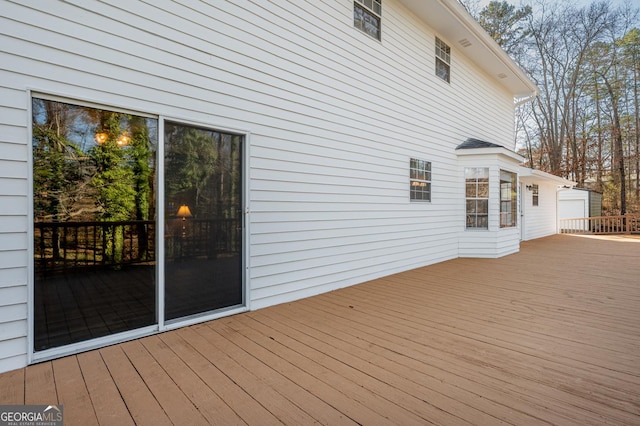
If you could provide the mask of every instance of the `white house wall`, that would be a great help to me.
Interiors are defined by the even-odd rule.
[[[521,192],[523,199],[524,221],[526,225],[523,234],[523,240],[529,240],[548,236],[557,233],[557,188],[558,184],[554,182],[536,181],[530,181],[537,184],[539,189],[538,206],[533,206],[533,191],[527,190],[525,185],[520,186],[526,188]]]
[[[454,148],[470,136],[511,147],[513,136],[513,97],[467,61],[453,40],[445,40],[452,48],[451,85],[434,76],[434,33],[394,0],[383,1],[382,43],[353,28],[353,0],[199,2],[196,9],[192,1],[15,1],[0,0],[0,283],[0,371],[26,365],[30,229],[30,193],[29,90],[203,124],[250,132],[248,175],[249,240],[248,279],[250,308],[272,305],[459,256],[458,235],[464,227],[463,187]],[[411,157],[433,162],[432,203],[409,203],[408,166]],[[497,253],[511,250],[510,243],[496,249]]]

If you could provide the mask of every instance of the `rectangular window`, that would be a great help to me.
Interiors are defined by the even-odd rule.
[[[466,228],[469,229],[488,229],[488,212],[489,190],[489,168],[465,168]]]
[[[500,228],[511,227],[515,227],[517,223],[517,174],[502,170],[500,172]]]
[[[441,78],[445,81],[450,83],[450,60],[451,56],[450,47],[436,36],[435,43],[435,51],[436,55],[435,62],[435,67],[436,75]]]
[[[539,204],[539,187],[537,184],[533,184],[532,187],[532,193],[533,191],[532,200],[533,206],[538,206]]]
[[[382,0],[354,0],[354,26],[364,32],[380,41],[381,39],[381,16],[382,8],[381,4]]]
[[[431,162],[411,158],[410,161],[410,200],[423,201],[431,201]]]

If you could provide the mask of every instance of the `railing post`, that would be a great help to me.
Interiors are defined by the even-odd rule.
[[[623,218],[623,225],[625,230],[625,234],[631,234],[631,218],[629,214],[627,212]]]

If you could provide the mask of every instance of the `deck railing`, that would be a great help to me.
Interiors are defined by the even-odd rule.
[[[640,215],[626,214],[628,215],[608,216],[604,216],[585,218],[574,218],[560,219],[559,224],[560,233],[575,234],[631,234],[640,233]]]
[[[43,275],[58,272],[81,269],[89,267],[112,266],[119,266],[136,263],[151,262],[155,260],[155,221],[120,221],[116,222],[34,222],[34,253],[37,275]]]
[[[108,267],[121,267],[126,265],[156,262],[156,225],[154,221],[122,221],[118,222],[34,222],[34,254],[37,276],[83,270],[87,268]],[[223,254],[238,254],[241,249],[241,223],[239,219],[189,219],[183,223],[180,219],[170,219],[165,226],[165,255],[167,259],[203,257],[211,258]]]

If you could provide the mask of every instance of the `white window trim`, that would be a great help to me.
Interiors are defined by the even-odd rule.
[[[379,10],[375,11],[372,7],[366,5],[364,0],[354,0],[354,7],[361,7],[364,11],[369,13],[377,18],[379,22],[378,33],[377,37],[371,34],[362,28],[356,26],[354,21],[354,27],[376,40],[381,41],[382,35],[382,0],[369,0],[373,6],[377,5]]]
[[[491,196],[491,167],[482,166],[474,166],[472,167],[465,167],[465,176],[464,180],[465,190],[465,194],[464,198],[465,204],[464,208],[465,216],[465,230],[474,232],[481,231],[479,232],[489,231],[490,226]],[[487,183],[488,188],[487,197],[467,197],[466,192],[467,181],[466,174],[467,169],[487,169],[488,179]],[[487,227],[468,227],[466,223],[466,218],[468,214],[466,204],[467,200],[486,200],[487,204],[487,211],[486,215],[487,219]],[[477,188],[478,183],[477,179],[475,183]],[[478,213],[475,213],[476,217],[478,217]]]
[[[432,185],[433,175],[433,169],[431,161],[423,160],[413,157],[409,158],[409,183],[410,191],[409,198],[410,202],[426,203],[430,203],[432,201],[433,189]],[[421,183],[425,183],[429,188],[428,195],[429,193],[429,199],[422,199],[412,198],[411,188],[415,185],[413,185],[414,182]],[[419,172],[429,173],[430,179],[425,179],[415,178],[411,177],[413,169]],[[421,162],[428,166],[428,170],[411,167],[412,161]]]
[[[435,66],[436,76],[442,80],[450,84],[451,76],[451,47],[436,35],[435,40]],[[447,79],[437,73],[438,68],[438,64],[439,60],[447,69]],[[443,52],[442,45],[446,48],[447,52]]]
[[[520,195],[518,189],[519,176],[517,172],[506,169],[499,169],[499,220],[498,224],[500,229],[510,229],[517,228],[519,224],[518,217],[518,200]],[[502,185],[502,172],[512,175],[514,180],[511,183],[512,192],[515,191],[515,199],[511,193],[509,200],[503,200]],[[507,225],[503,225],[503,219],[504,215],[508,215],[511,214],[512,219],[511,223]],[[509,203],[511,210],[510,212],[502,212],[502,203]]]

